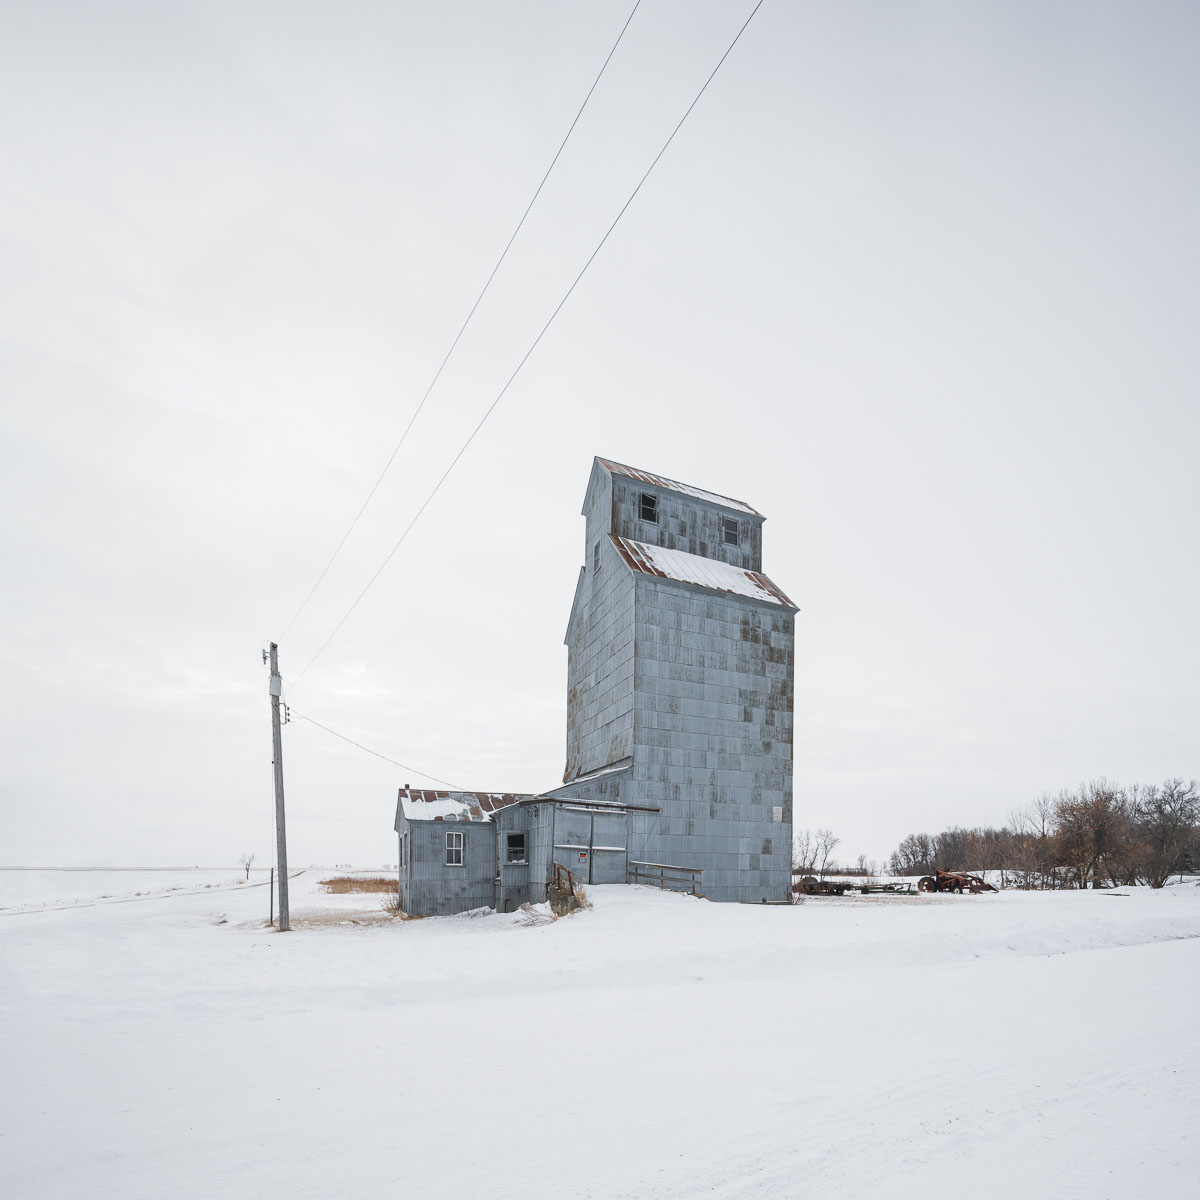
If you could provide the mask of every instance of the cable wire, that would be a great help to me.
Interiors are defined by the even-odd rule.
[[[454,784],[400,762],[374,750],[305,715],[293,712],[292,719],[305,721],[346,742],[365,752],[421,777],[443,784],[453,791],[462,791],[466,790]]]
[[[515,380],[595,259],[718,72],[761,6],[764,0],[758,0],[753,9],[633,190],[534,340],[436,484],[387,555],[326,639],[296,678],[293,689],[299,685],[300,681],[325,650],[387,566]]]
[[[281,642],[304,610],[321,584],[388,473],[411,430],[486,294],[551,174],[640,5],[641,0],[635,0],[633,7],[528,204],[469,311],[373,486],[310,590],[279,637]]]

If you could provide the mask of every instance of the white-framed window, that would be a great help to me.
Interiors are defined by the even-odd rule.
[[[445,839],[445,865],[450,866],[464,866],[464,850],[465,834],[460,831],[446,832]]]
[[[601,567],[601,541],[597,540],[594,546],[593,557],[593,572],[595,573],[599,571]]]
[[[738,519],[730,517],[722,517],[722,531],[724,544],[736,546],[740,545],[740,529]]]
[[[408,864],[408,848],[409,834],[405,833],[400,836],[399,845],[399,868],[401,871],[405,870]]]
[[[658,497],[648,493],[641,493],[639,500],[639,516],[642,521],[659,524],[658,505]]]
[[[525,864],[527,860],[526,855],[526,836],[524,832],[506,834],[506,864]]]

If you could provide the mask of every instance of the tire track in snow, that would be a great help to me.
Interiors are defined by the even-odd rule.
[[[74,903],[59,904],[17,909],[0,909],[0,916],[24,916],[50,912],[189,896],[214,894],[222,892],[236,891],[240,893],[272,884],[272,880],[265,880],[254,883],[238,882],[230,884],[210,885],[190,890],[173,890],[123,897],[99,897]],[[305,868],[288,874],[289,881],[305,873]]]

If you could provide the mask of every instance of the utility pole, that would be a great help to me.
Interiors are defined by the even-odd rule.
[[[272,642],[269,647],[270,676],[269,687],[272,715],[273,753],[277,846],[277,858],[279,901],[279,931],[290,931],[284,800],[284,792],[280,709],[282,689],[282,680],[279,672],[277,643]]]

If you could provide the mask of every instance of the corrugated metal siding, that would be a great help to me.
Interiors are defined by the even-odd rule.
[[[631,787],[642,801],[660,806],[661,816],[650,819],[645,845],[636,852],[650,860],[702,868],[702,892],[714,900],[782,900],[789,894],[792,815],[792,776],[794,617],[789,610],[773,610],[731,597],[688,592],[643,576],[638,580],[634,776]]]
[[[401,905],[408,914],[416,916],[448,915],[481,907],[493,907],[495,903],[496,851],[496,825],[490,821],[483,823],[440,821],[407,821],[404,825],[411,838],[412,861],[407,873],[401,872]],[[463,834],[464,865],[460,867],[446,865],[446,837],[447,832]]]
[[[592,533],[594,537],[609,533],[634,541],[682,551],[751,571],[762,571],[762,516],[746,514],[730,514],[694,498],[669,492],[657,492],[638,482],[618,477],[606,477],[612,486],[609,516],[603,527]],[[658,498],[658,520],[653,522],[642,520],[640,514],[640,496],[649,490]],[[735,546],[725,544],[723,537],[723,518],[734,515],[739,522],[739,543]]]
[[[607,535],[607,513],[610,497],[605,487],[592,488],[587,528],[599,530],[600,568],[595,570],[595,542],[589,544],[568,645],[567,747],[563,780],[569,782],[580,774],[616,762],[629,755],[633,728],[633,576],[624,568]]]
[[[604,458],[597,458],[597,462],[612,474],[658,489],[671,491],[700,501],[706,505],[718,505],[730,510],[754,516],[761,517],[758,512],[745,502],[682,483],[654,473],[642,471]]]
[[[509,808],[496,816],[497,844],[501,850],[500,885],[495,905],[498,911],[513,911],[525,903],[540,903],[546,900],[546,887],[553,851],[553,805],[549,803],[534,803]],[[520,867],[505,863],[506,835],[511,832],[523,832],[526,837],[526,864]]]
[[[568,774],[603,766],[602,711],[581,698],[580,683],[595,686],[601,677],[579,671],[583,664],[605,664],[619,652],[623,683],[633,659],[631,770],[579,783],[581,796],[658,806],[659,814],[629,814],[630,857],[702,869],[701,892],[716,900],[783,900],[789,895],[792,811],[794,604],[761,570],[761,516],[745,505],[736,547],[723,544],[722,521],[731,508],[724,500],[652,475],[598,459],[586,494],[587,560],[572,631],[569,676],[571,719]],[[584,604],[600,593],[592,576],[595,541],[602,546],[601,579],[615,558],[632,569],[633,595],[597,608],[603,619],[597,622]],[[637,501],[644,490],[658,496],[658,523],[641,521]]]

